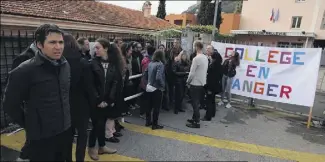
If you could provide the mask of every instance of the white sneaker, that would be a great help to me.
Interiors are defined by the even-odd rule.
[[[226,106],[227,109],[228,107],[228,109],[232,107],[229,102]]]
[[[224,102],[220,101],[218,104],[218,106],[220,106],[224,104]]]
[[[19,157],[19,158],[16,159],[17,162],[29,162],[31,160],[27,159],[23,159]]]

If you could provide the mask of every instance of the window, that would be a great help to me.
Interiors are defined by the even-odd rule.
[[[302,18],[301,16],[293,16],[292,19],[292,23],[291,28],[300,28],[301,24]]]
[[[324,11],[322,20],[321,25],[321,29],[325,30],[325,11]]]
[[[183,23],[183,20],[174,20],[174,24],[176,25],[180,25],[180,27]]]
[[[277,45],[277,47],[284,48],[303,48],[303,43],[297,43],[283,42],[278,42]]]
[[[303,48],[303,43],[291,43],[291,48]]]
[[[290,43],[288,42],[278,42],[277,45],[277,47],[284,48],[289,48],[290,47]]]
[[[186,24],[191,24],[193,22],[190,20],[186,20]]]

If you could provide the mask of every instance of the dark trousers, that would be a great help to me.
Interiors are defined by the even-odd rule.
[[[125,87],[124,96],[124,97],[128,97],[133,95],[136,94],[136,90],[134,84],[130,85],[128,85]],[[127,105],[127,106],[134,105],[136,100],[134,99],[126,101]]]
[[[158,125],[158,121],[160,109],[162,104],[163,96],[163,91],[157,89],[153,92],[149,92],[148,94],[149,96],[149,100],[150,104],[146,113],[146,120],[148,124],[149,122],[150,124],[151,120],[153,125]],[[151,116],[151,112],[152,114],[152,119]]]
[[[200,110],[199,106],[202,96],[203,94],[204,96],[204,87],[202,86],[195,86],[191,85],[190,87],[191,103],[191,104],[193,108],[193,114],[192,118],[195,122],[199,123],[200,121]]]
[[[78,133],[76,148],[75,157],[76,157],[76,161],[84,161],[85,156],[85,152],[87,143],[88,135],[87,130],[88,126],[89,118],[85,117],[86,118],[74,121],[73,122],[72,129],[73,135],[72,133],[71,143],[70,141],[71,145],[69,151],[69,159],[66,160],[68,161],[72,161],[72,153],[73,155],[72,149],[74,137],[75,131],[76,129]]]
[[[29,142],[27,138],[27,135],[26,138],[24,145],[21,150],[19,158],[20,157],[22,159],[29,159],[28,152],[29,146]]]
[[[69,147],[71,140],[71,135],[72,133],[70,127],[69,129],[55,136],[43,139],[37,140],[30,140],[30,143],[28,151],[30,160],[31,162],[34,161],[66,161],[67,158],[68,160],[69,149],[72,149]]]
[[[149,92],[143,91],[143,94],[140,98],[141,102],[140,109],[140,115],[144,115],[148,110],[150,105],[150,101],[149,98],[150,100],[149,96],[150,96]]]
[[[137,78],[132,80],[133,82],[133,84],[130,88],[130,90],[133,92],[129,95],[132,96],[130,95],[134,95],[138,93],[139,93],[139,87],[141,80],[141,78]],[[135,105],[137,101],[137,98],[135,98],[133,99],[128,101],[128,104],[131,105]]]
[[[212,117],[215,117],[216,111],[216,106],[215,97],[216,93],[213,92],[209,93],[211,92],[207,92],[206,95],[206,102],[207,110],[205,115],[205,119],[210,120],[211,120]]]
[[[175,85],[175,104],[174,111],[177,112],[182,109],[182,102],[184,97],[185,87],[185,83],[179,82],[178,81]]]
[[[175,91],[174,87],[175,89],[175,84],[173,80],[169,80],[168,83],[168,88],[169,102],[169,106],[172,106],[170,107],[174,106],[174,99]]]
[[[89,139],[88,142],[88,147],[92,148],[96,146],[96,142],[98,139],[98,143],[99,147],[104,147],[105,145],[105,127],[106,121],[105,114],[99,114],[99,111],[98,114],[91,117],[92,123],[93,128],[92,129],[90,133]],[[100,109],[99,107],[98,109]]]

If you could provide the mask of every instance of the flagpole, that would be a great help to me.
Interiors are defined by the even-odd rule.
[[[214,42],[216,38],[215,39],[216,25],[216,21],[218,14],[219,1],[222,1],[220,0],[215,0],[215,11],[214,16],[213,27],[214,27],[212,31],[212,35]]]

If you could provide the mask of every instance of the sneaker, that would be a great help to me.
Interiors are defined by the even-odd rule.
[[[194,120],[192,119],[188,119],[187,122],[192,123],[194,123]]]
[[[109,148],[105,146],[104,147],[100,147],[98,151],[98,154],[101,154],[99,155],[104,154],[113,154],[117,152],[117,151],[118,150]]]
[[[139,118],[146,119],[146,115],[144,114],[139,116],[141,117]]]
[[[159,124],[155,125],[152,125],[152,130],[161,129],[165,128],[161,125],[157,125]]]
[[[228,107],[228,109],[232,107],[229,102],[226,106],[227,109]]]
[[[185,110],[183,109],[179,109],[179,112],[185,112]]]
[[[131,110],[135,110],[137,108],[133,105],[131,105],[129,106]]]
[[[104,139],[107,141],[113,143],[118,143],[121,141],[119,139],[113,136],[114,137],[106,138]]]
[[[31,160],[27,159],[23,159],[19,157],[19,158],[16,159],[17,162],[29,162]]]
[[[218,106],[220,106],[224,105],[224,102],[222,101],[221,100],[218,104]]]
[[[113,133],[114,137],[122,137],[123,135],[123,134],[119,132],[115,132]]]
[[[128,113],[127,111],[126,116],[132,116],[132,115],[129,111]]]
[[[141,107],[137,104],[136,104],[133,106],[137,109],[139,109]]]
[[[192,128],[200,128],[200,124],[195,122],[195,123],[186,124],[187,127]]]

